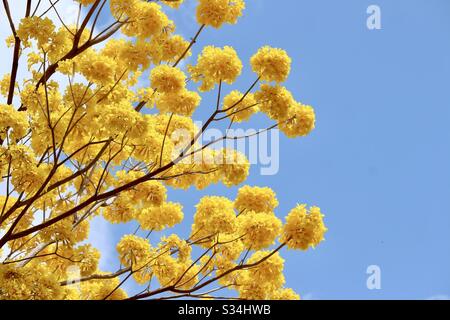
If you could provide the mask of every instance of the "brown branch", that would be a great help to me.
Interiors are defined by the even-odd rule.
[[[14,93],[17,75],[19,64],[21,41],[17,34],[11,14],[8,2],[7,0],[3,0],[3,3],[9,24],[13,35],[15,39],[12,67],[10,78],[9,91],[8,90],[7,104],[12,106],[14,95]],[[27,0],[27,3],[25,17],[29,17],[31,8],[31,0]]]
[[[96,274],[82,278],[74,280],[68,280],[60,282],[60,285],[63,286],[71,285],[72,284],[84,282],[92,280],[106,280],[115,278],[127,272],[131,271],[131,268],[124,268],[126,269],[121,269],[118,271],[114,273],[101,275],[102,274]]]

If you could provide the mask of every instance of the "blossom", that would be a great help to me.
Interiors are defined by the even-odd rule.
[[[285,119],[288,113],[288,110],[296,103],[290,91],[288,91],[285,87],[277,85],[273,86],[266,84],[262,84],[260,90],[255,93],[255,100],[259,103],[259,107],[261,111],[265,113],[268,117],[272,119],[277,120]]]
[[[231,119],[238,123],[244,121],[248,121],[252,115],[258,111],[257,104],[253,94],[247,94],[244,98],[244,94],[236,90],[233,90],[224,98],[223,109],[227,110],[227,113]]]
[[[296,104],[290,108],[286,116],[286,120],[282,120],[279,127],[281,131],[289,137],[292,138],[300,136],[305,136],[313,130],[315,126],[315,115],[314,110],[311,106],[299,104]]]
[[[271,300],[300,300],[300,297],[293,289],[289,288],[282,288],[273,292],[269,298]]]
[[[105,84],[113,82],[114,80],[115,69],[116,65],[113,59],[109,57],[100,55],[97,53],[92,51],[90,54],[86,54],[80,57],[79,62],[79,70],[89,81],[100,84]]]
[[[258,213],[251,211],[240,215],[238,218],[238,232],[243,238],[242,240],[246,248],[258,250],[265,248],[273,244],[276,238],[280,233],[282,225],[281,221],[272,213],[260,212]]]
[[[291,64],[291,60],[287,53],[283,50],[266,46],[260,49],[251,59],[251,63],[253,71],[264,81],[274,81],[279,83],[284,82],[287,78],[290,72]]]
[[[242,16],[242,12],[245,8],[245,2],[242,0],[199,0],[199,4],[196,13],[197,17],[197,21],[201,24],[212,26],[215,28],[221,27],[224,23],[235,24],[238,18]]]
[[[237,185],[245,181],[249,173],[250,165],[248,160],[245,155],[235,150],[231,149],[221,149],[215,157],[217,162],[220,166],[221,173],[223,174],[222,181],[224,185],[229,186]]]
[[[181,222],[183,219],[182,205],[175,203],[169,202],[163,204],[159,206],[152,206],[144,209],[138,214],[137,219],[141,226],[145,230],[153,230],[160,231],[168,227],[172,227],[177,224]]]
[[[276,198],[275,192],[271,189],[267,187],[252,187],[247,185],[240,188],[237,195],[236,199],[234,203],[235,208],[240,212],[248,211],[261,212],[272,212],[278,205],[278,201]]]
[[[0,300],[26,300],[30,299],[35,300],[42,300],[59,299],[62,297],[63,291],[58,282],[56,277],[52,275],[51,271],[43,266],[33,265],[18,268],[12,265],[0,264]]]
[[[318,207],[311,207],[308,212],[305,205],[298,205],[293,209],[291,210],[286,218],[286,223],[283,229],[283,235],[280,241],[287,242],[288,248],[306,250],[310,247],[314,247],[324,240],[324,234],[327,230],[323,222],[323,215]]]
[[[196,206],[196,212],[194,216],[194,221],[191,234],[197,239],[201,239],[203,237],[211,237],[218,233],[232,233],[236,227],[236,215],[233,208],[233,202],[225,197],[211,196],[201,198],[200,202]]]
[[[124,18],[124,15],[129,17],[129,23],[125,24],[121,31],[128,36],[135,36],[141,39],[146,39],[153,36],[158,35],[163,32],[164,28],[169,26],[171,23],[167,16],[162,10],[161,6],[157,3],[133,0],[127,0],[122,3],[113,0],[110,5],[113,13],[119,18]]]
[[[150,77],[152,87],[163,93],[177,93],[186,87],[185,86],[186,76],[182,71],[177,68],[166,65],[161,65],[152,69]]]
[[[200,55],[199,54],[197,65],[187,67],[194,81],[202,81],[202,84],[199,89],[201,91],[209,91],[214,88],[215,85],[221,82],[232,84],[241,73],[243,66],[236,52],[232,47],[226,46],[223,49],[211,46],[206,46]]]
[[[251,265],[256,264],[254,267],[240,273],[238,277],[238,284],[237,288],[240,298],[245,299],[253,299],[260,300],[269,299],[272,294],[282,288],[285,281],[283,274],[284,264],[284,260],[278,252],[272,253],[270,251],[260,250],[262,251],[257,251],[248,259],[247,264]]]
[[[179,6],[185,1],[183,0],[168,0],[164,1],[164,0],[161,2],[168,6],[174,8],[179,8]]]
[[[94,0],[75,0],[84,6],[87,6],[92,4],[96,1]]]
[[[187,53],[186,50],[188,48],[189,44],[182,36],[178,35],[172,35],[167,33],[163,33],[159,35],[152,37],[147,49],[153,63],[156,65],[160,64],[162,62],[174,62],[184,54],[185,59],[191,55],[190,49]]]
[[[150,244],[147,240],[134,235],[124,235],[117,245],[117,252],[118,250],[120,260],[123,265],[137,269],[144,264],[148,263],[148,259],[150,254],[150,250],[151,248]]]
[[[39,47],[42,47],[47,44],[50,40],[53,34],[55,27],[51,19],[47,17],[41,18],[37,16],[27,17],[22,19],[17,30],[17,36],[22,40],[25,45],[29,45],[29,39],[35,39]]]
[[[0,139],[5,140],[9,130],[10,140],[13,144],[17,140],[23,137],[26,133],[29,125],[26,113],[17,111],[13,106],[9,105],[0,104]]]
[[[159,95],[159,96],[156,102],[156,106],[160,111],[162,113],[168,112],[186,116],[192,116],[193,113],[199,105],[201,101],[201,97],[198,93],[194,91],[189,91],[184,89],[180,91],[175,93],[167,93]]]

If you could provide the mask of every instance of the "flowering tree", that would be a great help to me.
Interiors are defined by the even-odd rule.
[[[199,29],[190,42],[175,34],[175,26],[167,15],[165,6],[182,9],[182,0],[161,1],[125,0],[79,0],[78,20],[74,25],[66,24],[58,9],[66,1],[26,1],[26,11],[19,23],[14,22],[9,1],[3,0],[3,9],[12,34],[6,41],[12,52],[12,70],[2,78],[0,87],[6,103],[0,105],[0,168],[2,192],[0,199],[0,299],[127,299],[196,297],[211,299],[221,297],[224,288],[240,299],[295,299],[300,297],[292,290],[284,287],[283,260],[278,252],[284,247],[305,250],[322,242],[325,229],[320,208],[298,205],[288,213],[284,225],[273,211],[279,205],[274,192],[268,187],[241,186],[235,199],[213,196],[199,199],[189,237],[185,240],[178,234],[162,237],[159,243],[151,244],[147,236],[183,222],[182,205],[167,199],[167,188],[206,188],[216,182],[229,187],[242,184],[247,178],[250,165],[244,154],[229,148],[217,149],[213,145],[220,140],[247,138],[226,136],[201,145],[201,134],[216,123],[229,120],[230,126],[250,119],[254,113],[263,112],[275,123],[265,131],[277,127],[288,137],[306,136],[314,127],[315,117],[313,108],[295,101],[292,94],[280,84],[289,76],[291,60],[285,51],[267,46],[260,49],[249,61],[257,79],[242,91],[234,90],[222,98],[222,87],[232,85],[244,67],[233,47],[205,47],[194,65],[180,69],[180,62],[186,58],[206,27],[219,28],[224,24],[235,24],[245,8],[244,0],[198,0],[196,13]],[[121,266],[116,272],[103,272],[97,268],[101,253],[86,241],[92,219],[100,215],[111,223],[139,222],[139,231],[122,237],[116,247]],[[201,102],[200,92],[217,91],[217,105],[204,107],[211,111],[202,127],[195,126],[191,116]],[[142,292],[126,293],[121,286],[130,277],[148,288]],[[109,10],[115,21],[101,31],[96,28],[100,15]],[[17,79],[21,61],[27,61],[27,78]],[[139,78],[150,76],[150,87],[139,87]]]

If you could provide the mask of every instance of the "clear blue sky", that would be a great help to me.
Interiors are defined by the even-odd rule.
[[[204,45],[233,45],[247,66],[236,87],[242,90],[255,78],[248,68],[248,59],[260,46],[268,44],[286,49],[293,58],[292,74],[287,84],[297,99],[316,108],[317,128],[309,137],[295,140],[281,138],[279,174],[272,176],[260,176],[258,168],[254,166],[247,184],[268,186],[276,190],[280,204],[276,214],[283,218],[297,202],[320,206],[326,215],[326,223],[329,229],[325,241],[317,249],[306,252],[285,251],[287,284],[306,298],[319,299],[386,299],[403,298],[420,299],[450,296],[450,26],[450,0],[346,0],[342,1],[324,0],[248,0],[244,18],[235,26],[227,26],[219,30],[206,29],[194,50],[194,58]],[[204,191],[170,191],[170,200],[182,202],[185,208],[186,222],[175,230],[187,235],[196,202],[203,195],[227,195],[234,199],[237,188],[227,189],[222,186],[216,186]],[[192,18],[195,1],[186,0],[185,12],[177,13],[178,31],[187,37],[192,36],[198,27]],[[382,15],[382,30],[369,31],[366,26],[366,8],[372,4],[380,5]],[[367,290],[366,285],[366,267],[374,264],[381,267],[381,290]],[[97,221],[98,227],[117,241],[127,227],[108,227]],[[196,120],[204,119],[213,96],[209,96],[195,115]],[[250,126],[263,129],[268,123],[264,117],[256,117]],[[112,268],[110,262],[116,259],[114,252],[101,263]]]

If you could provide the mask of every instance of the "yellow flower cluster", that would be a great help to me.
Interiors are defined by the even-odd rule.
[[[0,300],[40,300],[61,299],[63,293],[58,281],[49,271],[41,266],[37,265],[22,267],[18,268],[14,266],[0,264]]]
[[[223,108],[227,110],[228,116],[236,122],[239,123],[239,122],[248,121],[252,115],[258,111],[258,107],[255,99],[253,94],[249,94],[244,97],[244,94],[236,90],[232,90],[224,99]]]
[[[281,221],[277,218],[273,212],[258,212],[250,211],[242,214],[237,218],[238,230],[239,235],[243,236],[242,241],[246,248],[250,249],[259,250],[268,247],[273,244],[280,233],[282,225]]]
[[[153,88],[163,93],[167,93],[167,94],[180,92],[185,86],[186,76],[182,71],[177,68],[166,65],[161,65],[152,69],[150,77],[151,83]]]
[[[132,235],[125,235],[119,242],[117,245],[117,249],[121,263],[127,267],[132,267],[135,271],[135,269],[139,269],[142,265],[147,264],[149,259],[151,246],[148,240]]]
[[[286,118],[289,110],[295,103],[295,101],[291,93],[285,87],[277,85],[276,86],[272,86],[268,84],[263,84],[260,89],[260,90],[255,93],[255,99],[259,104],[260,110],[268,115],[271,119],[278,120],[282,120]]]
[[[175,8],[179,8],[179,7],[183,2],[185,0],[165,0],[167,1],[162,0],[161,2],[170,7]]]
[[[210,197],[203,197],[196,206],[196,212],[194,216],[194,221],[192,228],[191,235],[196,239],[201,239],[207,237],[212,237],[219,233],[234,233],[236,226],[236,215],[233,208],[233,202],[225,197],[212,196]]]
[[[150,77],[151,82],[154,92],[158,92],[157,94],[156,105],[161,113],[165,113],[169,112],[185,116],[191,116],[200,103],[201,99],[200,95],[196,92],[187,90],[185,87],[186,83],[186,76],[180,69],[166,65],[160,65],[152,69]]]
[[[117,276],[116,278],[108,279],[95,280],[81,283],[81,292],[75,288],[71,288],[72,290],[65,299],[72,300],[102,300],[108,297],[107,300],[122,300],[127,298],[127,294],[122,288],[118,288],[121,281]],[[105,276],[109,273],[98,273]]]
[[[112,58],[92,52],[91,54],[87,55],[83,55],[79,60],[79,71],[84,75],[88,81],[102,85],[113,82],[115,73],[115,66],[114,61]]]
[[[75,0],[78,2],[82,5],[84,6],[88,6],[94,3],[96,1],[94,0]]]
[[[141,226],[145,230],[151,230],[160,231],[166,228],[174,226],[182,221],[184,216],[182,210],[182,206],[177,203],[168,202],[158,206],[149,207],[144,209],[138,214],[137,219]]]
[[[236,52],[232,47],[226,46],[223,49],[211,46],[206,46],[198,58],[197,65],[188,67],[188,70],[191,74],[193,80],[197,82],[201,80],[202,84],[199,89],[201,91],[209,91],[213,89],[215,85],[221,82],[232,84],[241,73],[243,66]]]
[[[260,49],[251,59],[251,63],[253,71],[264,81],[284,82],[289,75],[291,66],[291,60],[287,53],[283,50],[266,46]]]
[[[140,39],[145,39],[160,34],[166,28],[170,26],[171,22],[162,10],[161,6],[153,2],[140,1],[136,0],[128,0],[124,1],[120,0],[111,0],[110,5],[111,11],[115,17],[123,19],[128,16],[129,22],[122,27],[122,32],[126,35],[132,37],[136,37]]]
[[[17,30],[17,34],[23,43],[28,46],[30,45],[29,40],[33,39],[37,41],[38,47],[42,47],[46,45],[50,40],[54,32],[55,27],[51,19],[47,18],[41,18],[37,16],[33,16],[22,19]]]
[[[0,104],[0,139],[4,141],[8,135],[11,143],[14,143],[21,138],[26,134],[29,127],[29,125],[26,113],[17,111],[13,106],[9,105]]]
[[[247,185],[240,188],[234,203],[235,208],[240,212],[248,211],[261,212],[272,212],[278,205],[278,201],[275,192],[271,189],[267,187],[252,187]]]
[[[171,234],[170,236],[161,238],[161,248],[163,248],[166,250],[170,249],[171,250],[169,251],[176,252],[178,257],[178,261],[183,262],[184,262],[188,261],[191,256],[192,249],[188,242],[179,238],[179,236],[175,234]]]
[[[223,184],[229,187],[235,185],[237,185],[245,181],[249,173],[250,164],[245,156],[241,153],[235,150],[231,149],[222,149],[219,155],[220,160],[222,165],[220,170],[223,172],[223,176],[222,180]]]
[[[173,113],[181,115],[190,117],[199,105],[200,105],[201,99],[200,95],[196,91],[182,90],[180,92],[172,93],[167,93],[159,95],[156,102],[156,106],[161,113]]]
[[[189,44],[182,36],[178,35],[171,35],[168,33],[163,33],[159,35],[152,37],[147,49],[152,61],[155,65],[159,65],[162,62],[167,62],[172,63],[176,61],[185,52],[189,45]],[[186,55],[187,58],[191,55],[190,51]],[[147,43],[145,42],[137,42],[140,43]]]
[[[242,0],[199,0],[199,4],[197,7],[197,21],[201,24],[209,25],[215,28],[219,28],[225,23],[234,24],[237,22],[238,18],[242,16],[242,12],[245,8],[245,2]]]
[[[315,116],[314,109],[310,106],[300,104],[296,104],[289,109],[287,116],[287,120],[280,123],[280,129],[287,137],[294,138],[300,136],[304,136],[310,133],[314,129],[315,125]]]
[[[243,299],[260,300],[271,299],[273,293],[277,292],[281,289],[285,282],[285,279],[283,274],[284,264],[284,259],[280,256],[278,252],[272,255],[270,251],[257,251],[252,255],[248,261],[249,265],[259,263],[254,267],[240,273],[237,282],[238,282],[237,289],[239,293],[239,297]]]
[[[300,300],[300,296],[293,290],[290,288],[282,288],[273,292],[268,298],[268,299],[273,300]]]
[[[311,207],[309,211],[306,209],[306,205],[298,205],[293,209],[291,210],[286,218],[286,223],[284,227],[283,234],[281,241],[286,242],[289,248],[296,249],[307,250],[310,246],[314,248],[316,246],[322,241],[324,240],[324,234],[327,230],[323,222],[323,215],[318,207]]]
[[[9,92],[10,81],[11,77],[10,73],[6,73],[0,81],[0,94],[6,98]]]

